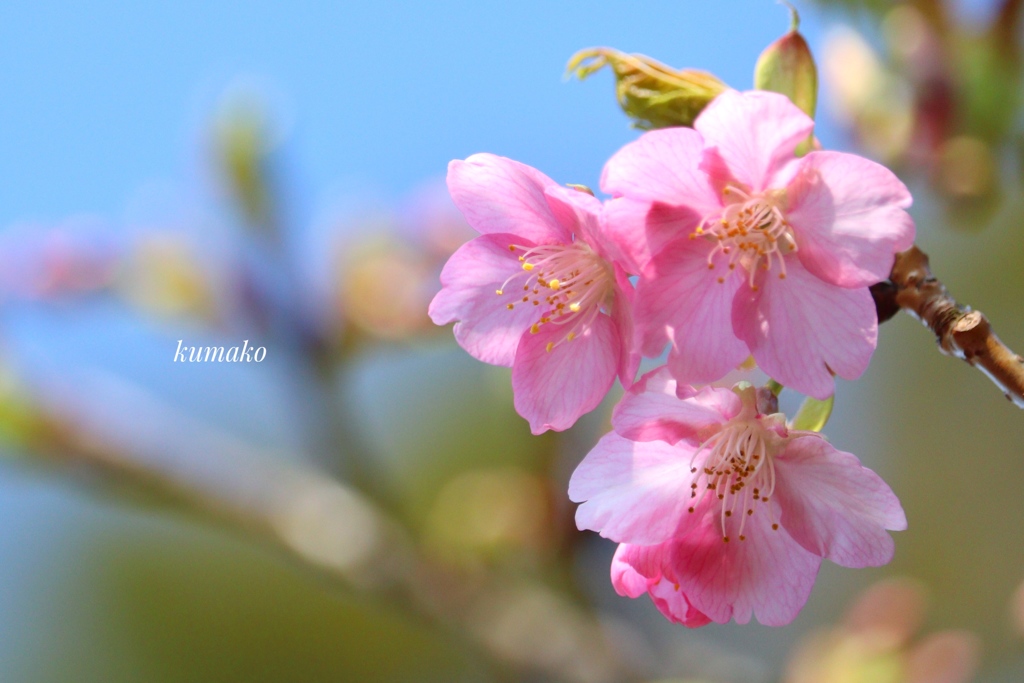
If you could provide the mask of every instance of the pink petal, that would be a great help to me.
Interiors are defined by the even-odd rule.
[[[647,593],[650,582],[660,577],[660,569],[656,578],[652,579],[638,572],[628,561],[628,555],[633,547],[627,544],[619,544],[611,563],[611,578],[614,589],[621,596],[633,598],[637,598]]]
[[[518,302],[521,291],[510,291],[500,296],[495,293],[509,276],[520,271],[521,267],[517,256],[508,249],[509,244],[516,243],[529,247],[533,245],[516,236],[496,234],[480,236],[463,245],[448,260],[441,273],[442,290],[432,300],[428,312],[434,323],[442,325],[455,321],[454,334],[459,344],[474,357],[486,363],[511,367],[522,334],[540,317],[537,307],[518,305],[512,310],[507,309],[507,304]]]
[[[847,379],[858,378],[868,365],[877,341],[877,319],[874,303],[867,288],[847,289],[824,282],[807,271],[798,260],[790,256],[786,258],[787,277],[781,280],[774,269],[759,279],[759,290],[755,292],[745,285],[738,293],[733,313],[733,322],[737,335],[747,343],[759,367],[783,385],[819,399],[825,399],[835,391],[831,371]]]
[[[896,252],[907,249],[913,244],[915,233],[913,220],[905,210],[913,203],[906,186],[890,171],[877,163],[854,155],[837,152],[812,152],[803,159],[800,171],[788,188],[789,207],[785,214],[793,227],[799,247],[798,256],[809,271],[824,280],[843,287],[865,287],[888,278]]]
[[[653,603],[670,621],[694,628],[707,625],[711,621],[691,605],[685,594],[681,592],[678,585],[662,579],[660,569],[661,557],[664,553],[665,545],[651,546],[639,546],[620,544],[612,561],[611,569],[612,583],[619,595],[636,598],[648,592]],[[641,571],[653,572],[652,576],[645,576]]]
[[[602,220],[605,236],[614,244],[631,273],[639,274],[655,256],[671,241],[689,236],[703,219],[703,215],[690,208],[621,197],[606,201]]]
[[[718,380],[748,357],[746,345],[734,334],[732,312],[734,297],[743,280],[740,273],[727,269],[724,257],[717,260],[715,269],[709,269],[706,263],[711,244],[705,239],[687,239],[672,243],[652,260],[638,282],[636,300],[636,322],[641,335],[643,355],[658,356],[667,341],[673,342],[668,362],[677,379],[684,383],[707,383]],[[720,275],[725,282],[717,282]]]
[[[633,303],[635,295],[635,291],[626,274],[621,267],[616,264],[615,268],[616,286],[614,300],[612,304],[611,316],[620,339],[620,354],[618,364],[618,376],[623,387],[628,388],[632,385],[641,361],[641,355],[635,341],[635,329],[633,317]]]
[[[600,182],[601,189],[608,194],[676,206],[687,206],[702,216],[720,210],[722,201],[709,183],[706,174],[698,168],[703,155],[704,143],[699,134],[692,129],[679,127],[646,132],[639,138],[620,149],[605,165]]]
[[[613,432],[604,436],[577,467],[570,480],[569,499],[582,504],[577,508],[576,519],[578,528],[593,530],[612,540],[643,545],[653,545],[667,540],[692,521],[693,515],[686,513],[690,503],[691,464],[692,448],[684,445],[671,446],[659,441],[642,443],[624,439]]]
[[[763,624],[774,626],[787,624],[794,619],[808,598],[822,559],[803,549],[782,527],[772,530],[772,519],[763,505],[746,520],[743,533],[746,539],[740,542],[736,529],[730,529],[730,541],[725,543],[716,506],[702,505],[704,511],[697,529],[667,544],[669,552],[663,569],[665,578],[678,584],[694,608],[715,622],[724,623],[734,618],[738,623],[747,623],[753,615]]]
[[[694,127],[703,137],[707,148],[716,148],[711,157],[718,156],[734,178],[756,192],[774,188],[774,176],[794,155],[795,147],[810,135],[814,125],[812,120],[783,95],[765,91],[738,92],[726,91],[715,98],[694,122]]]
[[[599,222],[602,209],[602,202],[591,195],[572,188],[556,185],[552,185],[544,189],[545,196],[552,214],[567,231],[575,234],[577,239],[581,239],[589,245],[606,260],[611,260],[603,248],[605,241]]]
[[[663,365],[644,374],[631,390],[633,394],[649,393],[674,396],[680,399],[687,398],[695,395],[697,391],[694,387],[678,382],[667,367]]]
[[[556,219],[550,208],[544,193],[545,188],[557,185],[554,181],[536,169],[506,158],[490,154],[476,154],[463,161],[454,159],[449,165],[447,181],[450,194],[470,225],[483,234],[506,233],[519,236],[536,244],[555,243],[570,243],[572,234]]]
[[[602,400],[614,382],[619,360],[620,340],[616,326],[608,316],[599,313],[589,328],[571,341],[564,340],[568,331],[565,326],[551,323],[542,325],[536,334],[527,331],[520,342],[513,365],[512,380],[515,407],[518,413],[530,422],[532,433],[539,434],[549,430],[561,431],[570,428],[581,415],[595,408]],[[546,350],[549,343],[556,345],[550,351]]]
[[[667,367],[663,366],[644,376],[623,398],[613,411],[612,424],[617,434],[636,441],[663,441],[673,444],[686,439],[696,446],[719,427],[738,413],[741,407],[739,397],[729,389],[705,388],[682,401],[677,394],[678,386]]]
[[[711,623],[711,619],[694,607],[679,585],[663,579],[651,585],[648,592],[652,601],[662,614],[672,622],[684,625],[689,628],[698,628]]]
[[[807,550],[843,566],[852,567],[881,566],[893,559],[894,541],[886,530],[902,530],[906,528],[906,518],[898,500],[890,488],[877,474],[862,466],[854,455],[837,450],[821,437],[805,436],[793,440],[775,460],[777,480],[774,496],[782,509],[781,524]]]

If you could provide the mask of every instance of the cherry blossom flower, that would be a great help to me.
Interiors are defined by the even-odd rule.
[[[733,620],[746,624],[753,614],[763,625],[789,624],[806,601],[823,558],[848,567],[880,566],[891,561],[895,546],[887,530],[903,530],[907,525],[901,505],[889,487],[853,455],[836,449],[818,433],[790,430],[782,414],[760,414],[754,388],[740,384],[732,390],[710,387],[698,391],[676,382],[664,366],[643,377],[629,391],[613,415],[613,432],[605,436],[580,464],[570,480],[569,497],[580,504],[575,517],[579,526],[621,543],[612,566],[612,583],[620,594],[636,598],[646,592],[669,619],[690,626]]]
[[[606,231],[622,244],[633,272],[641,273],[637,289],[636,318],[644,355],[658,356],[670,341],[669,365],[680,381],[694,383],[714,382],[752,353],[759,366],[780,383],[822,400],[834,392],[833,374],[852,380],[864,372],[877,342],[877,319],[868,287],[888,277],[896,253],[913,245],[914,225],[906,210],[912,202],[907,188],[885,167],[852,154],[817,150],[797,160],[794,148],[812,133],[813,121],[779,93],[728,91],[716,97],[690,128],[671,128],[648,132],[616,153],[604,168],[601,189],[616,196],[606,207]]]
[[[632,349],[633,332],[631,306],[633,290],[623,269],[613,258],[614,248],[603,236],[600,220],[601,203],[590,194],[559,185],[535,169],[509,159],[488,154],[478,154],[449,165],[448,186],[454,202],[480,236],[463,245],[448,261],[441,274],[442,289],[430,304],[429,313],[436,325],[457,321],[453,329],[458,343],[475,358],[494,365],[511,366],[515,408],[537,435],[548,429],[564,430],[601,401],[618,375],[626,387],[633,381],[640,358]]]

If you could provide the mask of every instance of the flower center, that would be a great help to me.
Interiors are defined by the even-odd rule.
[[[718,215],[707,216],[691,235],[691,239],[703,236],[718,241],[706,260],[710,269],[714,269],[714,257],[720,252],[728,257],[728,269],[733,270],[739,265],[748,271],[751,289],[757,290],[754,280],[758,266],[768,271],[776,259],[780,265],[779,278],[786,278],[785,255],[797,251],[797,245],[791,227],[778,205],[782,193],[769,191],[761,195],[750,195],[741,189],[730,185],[723,188],[723,195],[729,202]],[[717,282],[724,283],[725,277],[720,275]]]
[[[509,245],[509,251],[520,252],[519,260],[523,268],[514,274],[496,291],[496,295],[517,297],[516,301],[505,304],[507,309],[512,310],[519,306],[537,306],[542,312],[538,321],[531,326],[531,333],[537,333],[543,324],[566,325],[564,334],[556,341],[547,343],[547,352],[565,341],[571,341],[587,330],[595,318],[608,303],[613,290],[614,274],[611,266],[584,242],[578,240],[568,245],[539,245],[531,248],[513,244]]]
[[[784,418],[780,415],[763,416],[756,412],[754,390],[749,388],[739,392],[744,405],[740,413],[702,443],[691,460],[691,472],[696,475],[691,485],[691,498],[696,499],[688,510],[691,514],[706,495],[716,496],[721,505],[719,512],[724,543],[730,540],[727,523],[732,518],[738,516],[739,522],[732,521],[740,541],[746,540],[744,530],[746,519],[754,514],[759,504],[767,504],[775,488],[775,470],[773,458],[780,450],[786,439],[773,426],[772,422],[784,424]],[[774,514],[768,506],[773,530],[779,529]],[[703,454],[703,464],[698,467],[693,464]]]

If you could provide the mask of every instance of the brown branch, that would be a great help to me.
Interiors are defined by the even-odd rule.
[[[985,373],[1013,403],[1024,409],[1024,358],[1010,350],[995,334],[984,314],[959,304],[951,297],[943,284],[930,271],[928,256],[915,246],[897,255],[889,280],[879,283],[871,288],[880,322],[885,322],[901,310],[911,313],[934,332],[940,349],[943,353],[960,358]]]
[[[102,401],[34,400],[29,418],[21,421],[26,447],[35,462],[65,469],[109,490],[142,500],[164,502],[261,542],[327,582],[377,597],[451,631],[476,644],[490,658],[520,675],[570,683],[608,683],[649,678],[648,663],[629,662],[610,640],[600,619],[554,588],[525,576],[465,572],[430,559],[399,525],[360,492],[292,459],[284,460],[239,442],[197,419],[174,410],[140,388],[118,381],[94,381],[74,395],[103,396]]]

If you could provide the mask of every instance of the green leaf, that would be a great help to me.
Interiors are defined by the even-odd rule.
[[[803,403],[792,421],[791,428],[795,430],[820,432],[824,428],[828,421],[832,411],[834,400],[834,395],[823,401],[808,397]]]

